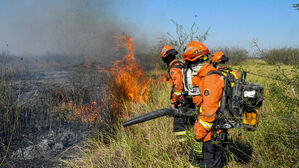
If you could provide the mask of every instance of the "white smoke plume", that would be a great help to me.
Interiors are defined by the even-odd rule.
[[[102,61],[112,56],[113,48],[114,35],[124,33],[132,34],[138,26],[127,22],[122,19],[115,4],[115,0],[54,0],[48,1],[33,0],[29,1],[12,1],[5,4],[8,8],[12,6],[14,10],[6,10],[6,13],[2,13],[8,22],[0,27],[0,42],[2,46],[5,43],[9,44],[9,48],[18,55],[42,55],[46,53],[53,53],[75,55],[79,55],[91,60]],[[145,42],[134,41],[142,46]],[[19,11],[13,11],[17,9]]]

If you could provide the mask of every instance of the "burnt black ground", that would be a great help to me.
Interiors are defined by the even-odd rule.
[[[83,123],[78,120],[69,120],[70,116],[69,111],[60,111],[56,109],[62,101],[72,101],[78,104],[90,103],[95,100],[98,101],[102,99],[105,90],[104,81],[105,77],[103,73],[99,72],[94,65],[88,68],[82,64],[78,65],[72,65],[56,67],[38,68],[29,68],[24,71],[15,73],[1,78],[2,90],[3,94],[1,99],[3,104],[0,109],[3,117],[10,109],[9,119],[1,118],[0,131],[0,161],[3,158],[13,129],[14,120],[17,115],[18,119],[17,126],[13,135],[13,140],[6,160],[3,167],[64,167],[63,163],[58,160],[59,157],[64,157],[63,154],[70,152],[76,152],[71,147],[79,143],[86,138],[93,135],[95,130],[102,129],[97,127],[92,123]],[[16,116],[16,109],[20,110]],[[98,112],[104,116],[103,111]]]

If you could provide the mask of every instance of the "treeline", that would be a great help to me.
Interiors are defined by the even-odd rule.
[[[223,52],[228,58],[229,56],[229,60],[228,64],[233,65],[237,65],[247,60],[249,57],[248,51],[245,49],[237,47],[230,47],[232,48],[227,47],[223,47],[221,48],[213,48],[210,50],[212,55],[215,51],[219,51]]]
[[[237,65],[245,61],[249,58],[250,58],[248,51],[245,49],[237,47],[230,47],[232,48],[226,47],[219,48],[221,47],[217,48],[211,48],[210,50],[211,54],[212,54],[217,51],[222,51],[225,55],[229,57],[229,60],[228,64],[231,65]],[[156,47],[155,50],[147,55],[146,60],[147,61],[142,61],[147,63],[146,66],[151,68],[147,68],[147,69],[156,68],[161,69],[167,68],[165,64],[163,62],[160,57],[160,51],[163,46],[160,48]],[[182,61],[183,61],[181,56],[179,53],[176,58]]]
[[[178,51],[177,59],[182,61],[182,55],[184,51],[184,48],[188,42],[196,40],[205,44],[205,40],[208,38],[210,27],[204,31],[200,28],[195,17],[195,20],[190,27],[185,27],[173,20],[170,21],[176,26],[176,30],[174,34],[168,33],[160,37],[158,43],[152,47],[151,52],[142,57],[142,65],[148,69],[165,69],[166,67],[162,61],[160,57],[160,52],[164,45],[170,45]],[[264,60],[267,63],[272,65],[275,64],[283,64],[287,65],[294,64],[298,64],[299,58],[299,48],[284,48],[264,49],[260,49],[257,41],[253,41],[254,49],[257,50],[257,55],[254,56],[249,54],[249,53],[246,49],[237,47],[218,47],[212,48],[209,46],[207,46],[212,54],[217,51],[222,51],[230,60],[227,64],[234,65],[240,64],[249,59],[255,58]]]
[[[267,63],[271,65],[279,65],[277,64],[291,65],[298,64],[299,62],[299,48],[293,48],[289,47],[281,48],[265,49],[259,50],[257,56],[254,57],[249,55],[247,50],[245,49],[240,48],[236,47],[230,47],[232,48],[225,47],[227,48],[221,48],[211,49],[212,53],[216,51],[222,51],[225,55],[229,57],[230,61],[228,63],[232,65],[236,65],[241,63],[247,60],[248,59],[255,58],[264,60]]]
[[[275,48],[273,49],[265,50],[261,51],[260,56],[260,58],[267,62],[267,63],[272,65],[281,64],[289,65],[298,64],[299,62],[299,48]]]
[[[292,65],[299,64],[299,48],[281,48],[265,49],[259,50],[255,56],[251,56],[247,50],[243,48],[235,47],[221,47],[217,48],[211,48],[210,50],[211,54],[217,51],[222,51],[225,55],[229,57],[229,62],[226,64],[232,65],[236,65],[241,64],[245,61],[249,59],[260,59],[271,65]],[[166,68],[160,57],[160,52],[157,46],[156,50],[147,55],[146,60],[148,67],[155,68]],[[178,55],[177,59],[182,59],[180,55]]]

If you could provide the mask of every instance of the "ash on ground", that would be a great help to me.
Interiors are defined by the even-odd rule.
[[[104,93],[104,83],[105,75],[97,70],[92,64],[87,67],[82,64],[81,65],[51,68],[31,68],[25,70],[21,68],[1,68],[1,73],[5,75],[0,78],[0,150],[0,161],[6,157],[3,167],[64,167],[63,163],[58,159],[65,157],[64,153],[76,153],[76,149],[71,147],[90,136],[94,136],[95,130],[106,129],[103,127],[98,127],[99,123],[108,122],[110,116],[105,111],[105,106],[102,101]],[[97,101],[97,106],[101,107],[95,113],[101,117],[91,122],[83,122],[73,114],[73,108],[84,109],[82,107],[89,108],[88,104]],[[72,106],[69,105],[71,101]],[[7,154],[5,152],[9,149]]]

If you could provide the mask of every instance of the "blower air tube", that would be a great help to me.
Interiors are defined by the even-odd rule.
[[[172,108],[164,108],[162,109],[161,109],[147,113],[143,115],[137,117],[129,120],[123,123],[123,127],[125,127],[133,125],[147,121],[158,118],[164,116],[182,116],[185,114],[180,110]]]

